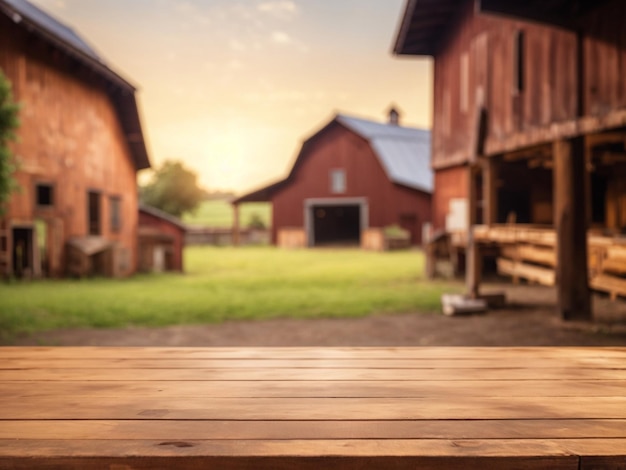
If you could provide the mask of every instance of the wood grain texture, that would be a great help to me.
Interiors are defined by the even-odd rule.
[[[0,468],[183,468],[257,469],[318,468],[365,469],[369,468],[536,469],[620,468],[626,461],[626,348],[230,348],[1,348],[0,353]]]

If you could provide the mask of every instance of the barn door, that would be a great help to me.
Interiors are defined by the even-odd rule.
[[[35,231],[32,227],[14,227],[12,230],[12,239],[13,243],[12,250],[13,273],[16,277],[29,279],[34,277],[38,277],[40,273],[40,266],[37,247],[37,241]]]

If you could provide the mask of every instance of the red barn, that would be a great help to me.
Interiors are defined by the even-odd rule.
[[[179,219],[153,207],[143,205],[139,206],[139,270],[143,272],[153,272],[176,271],[183,272],[183,252],[187,228]]]
[[[564,319],[590,319],[590,288],[626,297],[626,255],[622,244],[626,226],[626,41],[623,22],[626,17],[626,3],[622,0],[407,0],[394,49],[396,54],[434,57],[434,104],[432,165],[435,170],[434,228],[458,232],[451,240],[468,250],[468,288],[477,295],[482,253],[496,253],[498,270],[504,274],[558,287],[558,308]]]
[[[0,69],[12,84],[15,101],[20,103],[20,125],[13,151],[19,161],[15,177],[21,189],[13,194],[4,217],[0,219],[0,276],[30,277],[91,274],[125,276],[135,272],[137,265],[137,213],[138,203],[136,172],[150,166],[135,96],[135,87],[118,74],[75,32],[25,0],[0,0]]]
[[[420,244],[423,224],[430,222],[432,175],[429,165],[430,135],[428,131],[399,126],[397,112],[392,109],[390,123],[379,123],[339,114],[304,143],[290,173],[286,179],[243,196],[234,201],[235,206],[245,202],[271,201],[273,207],[272,242],[281,246],[318,246],[331,244],[360,245],[367,230],[397,225],[409,231],[412,244]]]

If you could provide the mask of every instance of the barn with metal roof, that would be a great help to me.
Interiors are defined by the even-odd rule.
[[[382,123],[341,114],[334,116],[331,121],[304,142],[289,174],[285,179],[243,195],[233,202],[236,210],[241,203],[267,201],[273,205],[272,239],[277,245],[288,246],[356,245],[363,244],[364,233],[373,230],[382,230],[387,227],[398,226],[407,231],[413,244],[420,244],[423,225],[430,222],[430,206],[433,178],[430,166],[430,133],[425,130],[400,126],[397,110],[391,109],[389,122]]]

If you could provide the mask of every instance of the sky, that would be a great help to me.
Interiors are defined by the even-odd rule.
[[[390,53],[404,6],[403,0],[30,0],[75,30],[102,56],[109,66],[136,86],[144,131],[153,167],[168,159],[180,160],[198,174],[200,185],[209,190],[233,190],[241,194],[286,176],[303,142],[340,112],[383,122],[392,103],[402,112],[401,124],[428,129],[431,125],[432,63],[428,58],[398,57]],[[150,175],[143,172],[139,181],[145,181]]]

